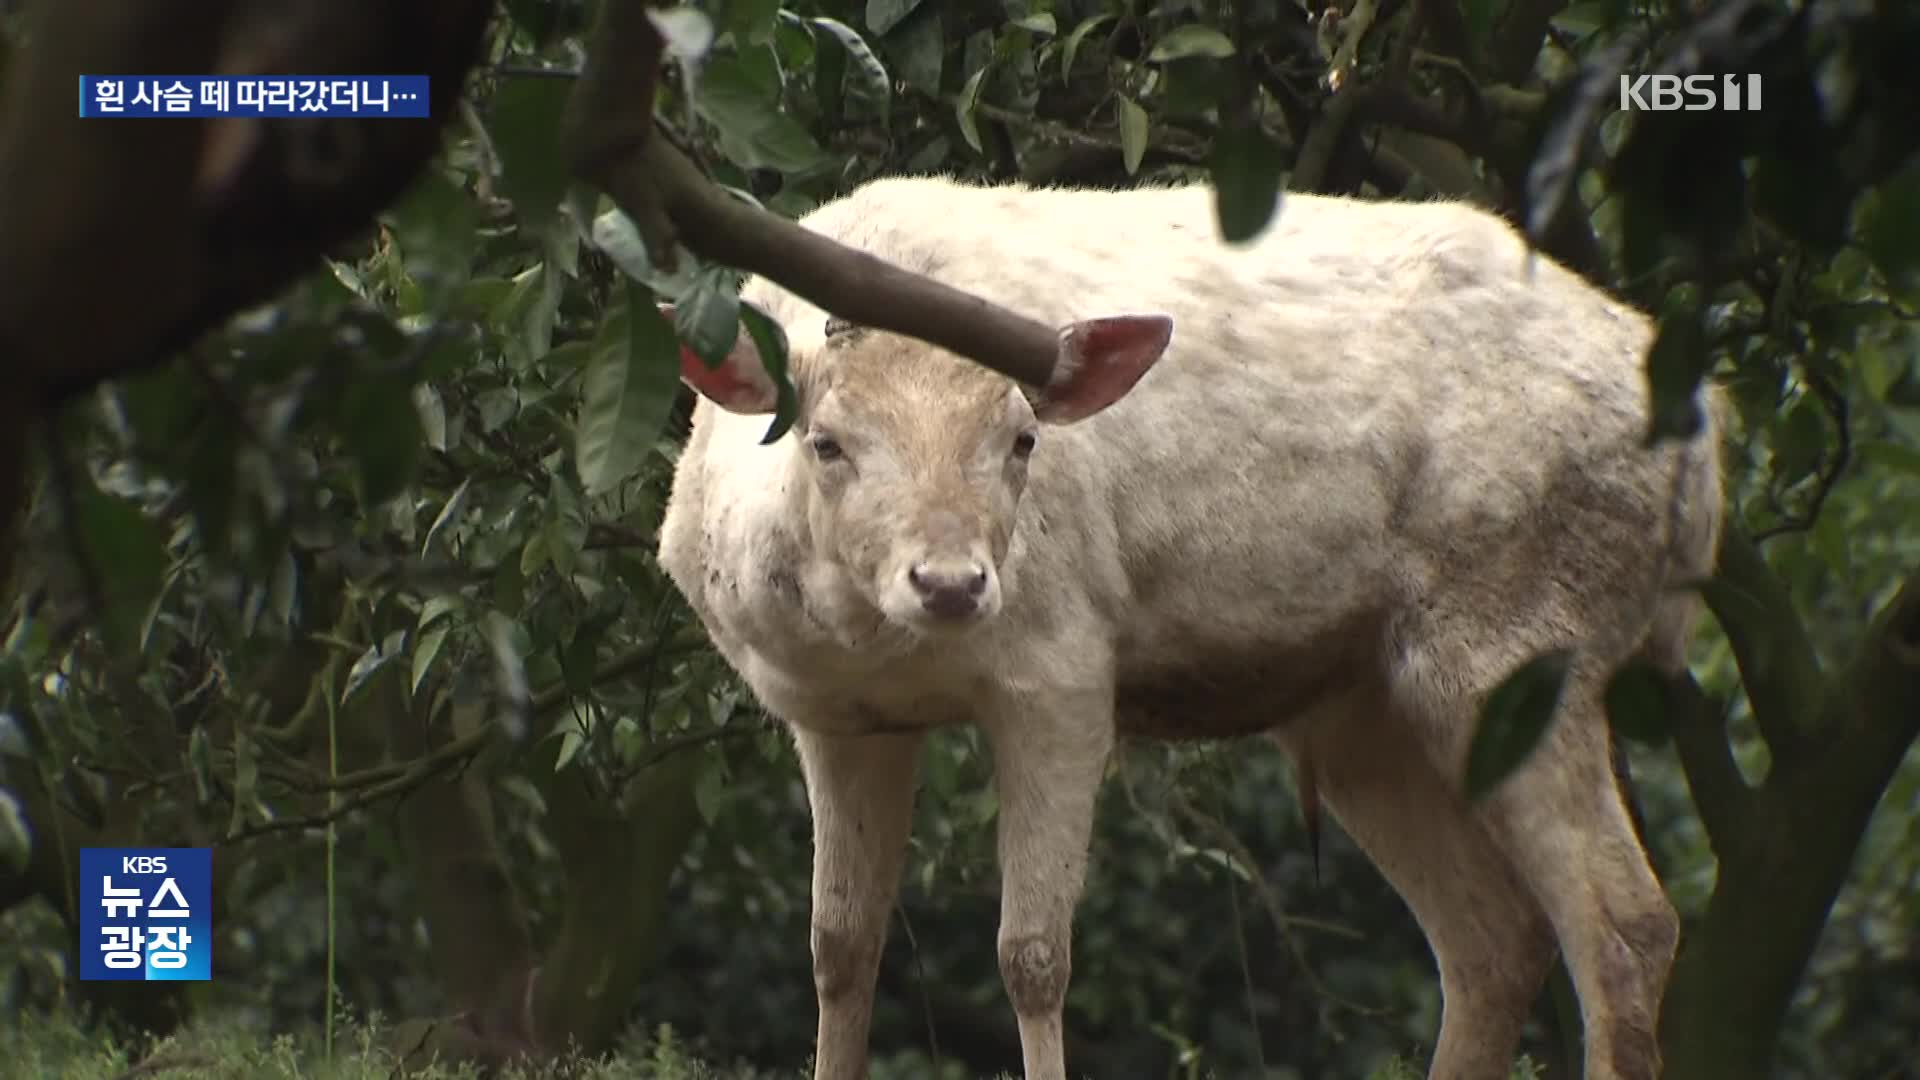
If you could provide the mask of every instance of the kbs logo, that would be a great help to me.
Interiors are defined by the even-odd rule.
[[[1620,110],[1625,111],[1760,111],[1762,99],[1762,76],[1758,74],[1713,76],[1641,75],[1635,77],[1623,73],[1620,77]]]
[[[79,948],[81,980],[207,980],[211,978],[211,861],[209,848],[81,848],[79,882],[80,920]]]

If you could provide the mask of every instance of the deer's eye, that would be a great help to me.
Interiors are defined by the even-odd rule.
[[[829,462],[841,459],[844,455],[843,449],[839,443],[830,436],[823,434],[815,434],[810,438],[809,443],[817,459],[823,462]]]

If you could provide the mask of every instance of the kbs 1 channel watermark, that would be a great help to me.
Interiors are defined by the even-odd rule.
[[[85,981],[206,981],[212,979],[211,848],[81,848],[79,872],[79,976]]]
[[[79,115],[83,118],[308,117],[377,117],[420,120],[429,116],[429,75],[286,76],[132,75],[83,75],[79,77]]]
[[[1762,76],[1758,74],[1696,75],[1636,75],[1621,74],[1619,78],[1619,109],[1624,112],[1703,111],[1760,111],[1763,99]]]

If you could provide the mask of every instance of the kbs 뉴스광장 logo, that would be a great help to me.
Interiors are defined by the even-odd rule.
[[[79,952],[81,980],[205,981],[211,978],[211,852],[209,848],[81,848],[79,878]]]

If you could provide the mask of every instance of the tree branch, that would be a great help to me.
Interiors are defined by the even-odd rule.
[[[833,314],[867,326],[922,339],[1039,389],[1048,386],[1060,350],[1060,335],[1056,329],[831,240],[722,192],[655,125],[650,106],[662,43],[638,3],[605,3],[589,38],[587,63],[569,101],[561,141],[576,176],[606,192],[631,217],[662,265],[669,268],[675,239],[696,255],[767,278]]]
[[[1822,676],[1819,662],[1801,619],[1783,583],[1767,565],[1758,548],[1738,529],[1728,529],[1721,545],[1718,573],[1704,588],[1705,598],[1731,644],[1750,701],[1755,721],[1777,761],[1787,760],[1815,740]]]
[[[1717,859],[1733,858],[1750,837],[1755,806],[1755,792],[1747,783],[1733,757],[1726,731],[1723,708],[1706,694],[1689,673],[1683,673],[1669,684],[1668,719],[1674,742],[1694,804]]]
[[[1893,775],[1920,734],[1920,574],[1914,574],[1881,612],[1850,665],[1825,684],[1819,726],[1824,738],[1788,753],[1775,748],[1775,767],[1757,793],[1749,842],[1721,856],[1714,893],[1677,961],[1662,1010],[1662,1044],[1668,1075],[1709,1078],[1760,1076],[1770,1072],[1778,1032],[1837,895],[1852,869],[1863,834]],[[1765,673],[1742,660],[1743,673],[1748,680]],[[1739,558],[1759,557],[1744,543]]]
[[[1920,573],[1910,576],[1876,620],[1854,661],[1833,682],[1822,726],[1828,745],[1851,761],[1846,772],[1883,774],[1883,785],[1915,739],[1920,737]]]
[[[1488,60],[1497,81],[1523,85],[1532,75],[1538,53],[1551,19],[1567,6],[1567,0],[1514,0],[1501,19],[1489,52]]]

